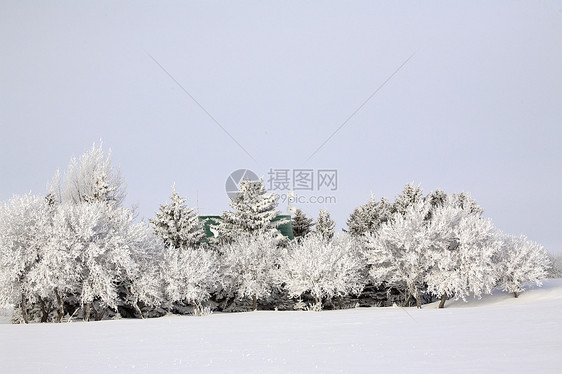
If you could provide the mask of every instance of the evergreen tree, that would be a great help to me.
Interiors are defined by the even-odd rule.
[[[373,213],[374,213],[378,204],[373,195],[370,200],[365,204],[360,206],[353,211],[347,221],[348,231],[351,235],[355,236],[359,236],[371,231],[370,229],[373,222],[375,218]]]
[[[307,218],[305,214],[301,209],[297,209],[293,218],[292,217],[292,222],[293,234],[295,238],[300,238],[304,237],[312,231],[312,226],[314,226],[313,220],[311,218]]]
[[[359,236],[368,233],[375,233],[380,226],[382,224],[388,221],[392,215],[392,206],[386,198],[381,198],[380,202],[376,202],[373,195],[370,200],[366,204],[356,208],[349,218],[347,222],[350,234],[354,236]]]
[[[468,213],[472,213],[476,214],[480,216],[483,214],[483,208],[471,197],[469,193],[465,192],[461,192],[452,196],[453,204],[458,207],[462,209],[467,211]]]
[[[331,240],[334,235],[335,223],[330,217],[330,213],[326,210],[320,210],[318,219],[316,225],[316,233],[326,240]]]
[[[378,205],[377,215],[379,222],[379,226],[391,220],[393,215],[392,210],[392,204],[384,197],[382,197]]]
[[[179,196],[174,185],[172,188],[172,193],[170,199],[172,203],[161,205],[159,211],[156,212],[156,219],[149,220],[153,227],[155,233],[163,240],[166,247],[171,246],[184,249],[197,247],[205,236],[203,225],[199,222],[198,215],[190,208],[185,205],[186,199]]]
[[[449,197],[444,191],[437,189],[426,196],[425,200],[429,206],[428,216],[427,214],[426,220],[431,220],[434,211],[440,207],[444,206],[448,201]]]
[[[406,184],[403,190],[395,199],[393,206],[393,212],[398,213],[404,215],[410,206],[421,202],[424,200],[423,193],[420,187],[416,186],[412,183],[408,183],[410,184]]]
[[[261,179],[257,181],[244,180],[240,183],[238,192],[232,200],[230,205],[233,211],[226,211],[222,214],[220,223],[216,227],[220,242],[229,242],[243,234],[265,234],[278,237],[282,234],[278,233],[277,227],[287,222],[286,220],[271,221],[281,212],[277,208],[278,195],[267,193]]]

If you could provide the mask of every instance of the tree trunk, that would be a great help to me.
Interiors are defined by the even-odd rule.
[[[253,307],[252,305],[253,311],[255,311],[257,310],[257,299],[256,295],[253,295],[252,297]]]
[[[410,297],[411,299],[411,295],[409,292],[405,297],[404,301],[402,305],[403,307],[407,307],[409,305]]]
[[[134,301],[133,306],[138,315],[138,317],[139,319],[143,319],[143,316],[141,311],[137,304],[137,302],[135,302]]]
[[[444,308],[446,300],[447,300],[447,293],[445,292],[444,294],[443,292],[443,296],[442,294],[441,300],[439,304],[439,308]]]
[[[314,311],[318,311],[320,309],[316,309],[318,308],[322,309],[322,306],[321,297],[320,297],[317,295],[313,295],[314,301]]]
[[[519,294],[518,292],[514,292],[514,297],[517,298],[518,298]]]
[[[84,309],[84,321],[88,322],[89,321],[90,309],[90,302],[87,302]]]
[[[93,314],[94,320],[94,321],[98,321],[99,320],[98,317],[98,312],[95,305],[95,303],[94,301],[91,305],[91,309]]]
[[[58,314],[56,322],[60,324],[64,315],[64,308],[62,299],[59,293],[57,288],[54,289],[56,290],[54,290],[58,305]]]
[[[195,315],[197,316],[201,316],[202,314],[202,309],[201,305],[197,302],[194,302],[194,307]]]
[[[94,315],[95,321],[98,321],[102,320],[105,314],[105,310],[108,308],[106,308],[100,311],[97,310],[95,306],[95,303],[92,304],[92,308]]]
[[[421,309],[420,299],[418,294],[416,290],[414,288],[414,283],[413,283],[409,285],[409,290],[410,296],[409,294],[408,301],[411,295],[412,296],[413,296],[416,302],[416,307]]]
[[[224,308],[222,308],[222,311],[228,310],[236,301],[236,298],[229,299],[227,296],[224,302]],[[229,301],[230,299],[230,303]]]
[[[27,308],[24,295],[22,292],[21,299],[21,305],[22,317],[25,323],[28,324],[29,322],[29,320],[27,314]]]
[[[48,314],[46,308],[45,301],[39,295],[38,300],[39,298],[40,307],[42,315],[41,319],[41,323],[46,323],[48,320]]]

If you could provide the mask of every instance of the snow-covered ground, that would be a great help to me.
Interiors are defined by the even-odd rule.
[[[438,373],[463,372],[507,372],[562,372],[562,279],[546,280],[543,287],[524,292],[518,299],[500,293],[467,303],[448,301],[446,309],[438,310],[436,304],[426,305],[422,310],[397,308],[376,308],[315,312],[259,312],[232,314],[215,314],[205,317],[175,316],[146,320],[123,320],[83,323],[16,325],[0,324],[0,373],[45,373],[66,372],[89,373],[199,373],[203,372],[234,373],[329,373],[419,372]]]

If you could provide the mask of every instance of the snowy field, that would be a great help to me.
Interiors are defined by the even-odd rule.
[[[436,304],[426,305],[422,310],[397,308],[366,308],[350,310],[313,312],[259,312],[232,314],[215,314],[205,317],[175,316],[146,320],[123,320],[66,324],[0,325],[0,373],[49,373],[64,372],[91,373],[197,373],[206,372],[229,373],[349,373],[423,372],[432,373],[466,372],[547,373],[562,372],[562,279],[546,280],[543,287],[529,290],[516,299],[509,295],[500,293],[467,303],[448,301],[446,309],[438,310]]]

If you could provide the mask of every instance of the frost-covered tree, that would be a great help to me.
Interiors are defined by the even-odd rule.
[[[453,194],[451,198],[453,205],[465,210],[471,213],[481,216],[483,213],[483,208],[473,199],[469,193],[466,192],[462,192],[457,194]]]
[[[415,299],[417,308],[421,308],[420,292],[423,286],[424,278],[428,268],[428,262],[427,249],[430,243],[427,236],[425,219],[429,207],[422,201],[408,206],[403,213],[399,212],[395,213],[392,219],[381,226],[376,235],[368,233],[365,243],[367,250],[367,258],[370,268],[370,275],[372,283],[376,286],[385,285],[399,290],[404,293],[404,306],[408,305],[411,296]]]
[[[295,241],[284,251],[278,275],[280,283],[284,284],[291,297],[299,297],[308,292],[314,297],[315,309],[320,309],[323,299],[330,299],[336,296],[343,296],[351,294],[359,294],[365,285],[366,279],[365,261],[361,250],[354,239],[348,234],[336,235],[330,242],[316,232],[304,238],[299,242]]]
[[[84,202],[105,202],[115,206],[120,206],[126,195],[125,191],[126,185],[121,177],[120,170],[113,167],[111,161],[111,150],[106,155],[103,150],[101,141],[98,147],[94,142],[91,149],[79,158],[72,158],[69,164],[64,178],[61,178],[58,171],[48,191],[54,194],[59,202],[76,204]],[[61,185],[61,179],[65,180]]]
[[[407,211],[410,206],[421,203],[424,201],[423,191],[421,189],[419,185],[417,186],[411,183],[405,185],[404,189],[402,191],[395,199],[393,206],[393,212],[398,213],[404,215]]]
[[[429,207],[428,214],[426,218],[427,220],[431,220],[434,210],[447,204],[450,200],[450,197],[443,191],[438,189],[433,191],[424,198]]]
[[[146,307],[153,308],[162,304],[164,300],[163,288],[163,284],[161,276],[161,265],[164,255],[164,245],[160,237],[156,236],[151,227],[143,222],[129,225],[127,232],[127,236],[129,243],[129,253],[131,257],[130,266],[123,267],[125,273],[120,277],[118,291],[121,295],[117,303],[123,306],[132,306],[140,319],[144,317],[139,306],[140,303]]]
[[[96,304],[103,308],[108,307],[116,309],[120,301],[118,289],[123,283],[131,280],[139,269],[134,257],[138,250],[139,233],[132,224],[132,213],[124,208],[114,208],[103,202],[96,203],[66,204],[61,205],[57,218],[58,246],[71,253],[76,281],[68,287],[72,288],[71,294],[77,298],[79,303],[83,308],[84,319],[89,320],[91,310],[99,317],[99,310],[94,309]]]
[[[271,193],[267,193],[261,179],[257,181],[244,180],[240,182],[239,189],[235,196],[232,200],[230,205],[233,211],[226,211],[222,214],[220,223],[216,227],[220,241],[227,242],[245,234],[250,234],[272,236],[280,236],[277,227],[285,223],[286,220],[271,221],[281,213],[277,209],[277,204],[278,196]]]
[[[330,213],[326,210],[320,210],[318,218],[316,224],[316,228],[315,232],[326,240],[330,240],[334,235],[335,223],[330,217]]]
[[[198,216],[194,210],[185,205],[186,199],[179,196],[174,186],[172,187],[171,202],[172,203],[161,205],[159,211],[156,212],[156,219],[149,220],[152,225],[155,232],[163,241],[166,247],[171,246],[184,249],[197,247],[205,236],[205,232],[203,226],[199,221]]]
[[[555,254],[549,253],[549,258],[551,263],[551,267],[549,268],[548,277],[551,278],[562,278],[562,254]]]
[[[79,275],[76,265],[76,259],[77,253],[70,249],[77,240],[74,233],[66,227],[67,223],[62,212],[66,206],[58,205],[53,215],[52,225],[50,231],[49,239],[42,248],[41,254],[36,264],[29,274],[29,285],[38,296],[43,300],[56,300],[56,307],[57,313],[56,322],[61,322],[64,315],[64,302],[68,295],[75,291],[74,285],[79,281]]]
[[[211,293],[216,289],[219,282],[220,272],[219,274],[220,264],[216,253],[210,250],[202,248],[194,248],[187,251],[180,248],[169,245],[165,250],[161,270],[161,274],[164,284],[166,299],[168,303],[184,302],[193,305],[196,315],[201,315],[202,309],[202,305],[209,300]]]
[[[441,297],[440,307],[443,307],[448,297],[465,299],[471,294],[478,298],[485,293],[490,293],[497,283],[497,268],[494,260],[498,254],[499,246],[497,239],[497,232],[491,221],[481,218],[479,213],[459,207],[452,202],[433,211],[433,216],[427,228],[427,237],[429,241],[428,255],[430,259],[430,266],[425,278],[429,292]]]
[[[373,195],[370,200],[365,204],[355,209],[347,221],[348,231],[351,235],[358,236],[368,233],[374,233],[377,231],[381,224],[386,222],[392,217],[392,206],[385,197],[378,201],[377,202]]]
[[[39,287],[34,287],[30,278],[38,264],[44,256],[45,246],[49,239],[52,217],[52,210],[44,197],[29,195],[16,196],[0,206],[0,306],[18,306],[17,310],[21,313],[21,320],[26,323],[30,322],[29,313],[32,304],[45,302],[40,298],[45,295],[36,292]],[[45,319],[45,312],[42,317]]]
[[[379,222],[379,226],[384,223],[388,221],[392,218],[392,204],[384,197],[382,197],[379,202],[378,206],[377,207],[377,219]],[[379,228],[377,227],[376,226],[375,230]]]
[[[232,242],[223,244],[219,249],[220,256],[222,267],[222,280],[223,286],[226,291],[237,299],[248,298],[252,298],[253,310],[257,310],[257,301],[270,295],[274,287],[276,286],[275,273],[279,259],[280,250],[277,245],[277,241],[273,235],[261,233],[256,233],[252,234],[241,234],[234,238]]]
[[[312,218],[307,218],[305,214],[301,209],[297,209],[293,218],[292,217],[292,222],[293,234],[295,238],[300,238],[304,237],[310,233],[314,224]]]
[[[348,228],[347,232],[352,235],[356,236],[360,236],[370,231],[372,224],[375,221],[373,212],[374,213],[376,209],[377,202],[373,195],[370,200],[364,205],[360,206],[353,211],[347,221]]]
[[[136,308],[136,301],[143,301],[147,306],[157,299],[158,288],[148,276],[156,274],[146,266],[149,255],[154,252],[154,246],[150,245],[151,230],[144,224],[133,224],[131,211],[102,202],[53,204],[43,197],[26,195],[14,198],[0,208],[0,303],[19,306],[16,320],[31,321],[33,313],[41,315],[41,321],[55,320],[61,322],[67,305],[72,310],[84,306],[84,319],[89,319],[91,309],[98,320],[104,314],[94,306],[116,308],[123,303],[121,295],[125,289],[128,298]]]
[[[547,272],[550,265],[550,261],[547,253],[542,246],[534,242],[530,241],[524,236],[518,236],[502,235],[501,238],[502,247],[499,256],[498,270],[499,274],[499,285],[504,291],[512,293],[516,297],[525,290],[524,286],[533,283],[540,286],[542,282],[547,276]]]
[[[146,305],[153,306],[161,303],[161,293],[157,275],[158,253],[162,247],[161,241],[155,237],[150,228],[145,223],[131,224],[132,216],[128,210],[121,208],[114,208],[105,203],[95,203],[65,204],[56,205],[51,224],[46,227],[47,238],[38,250],[33,264],[30,268],[25,279],[25,288],[29,294],[27,298],[30,303],[39,304],[43,316],[41,321],[46,321],[50,312],[49,305],[56,310],[56,316],[51,319],[61,322],[67,306],[71,312],[83,306],[84,318],[88,320],[92,310],[96,319],[102,319],[107,307],[116,308],[125,304],[133,307],[142,318],[137,302],[142,302]]]

